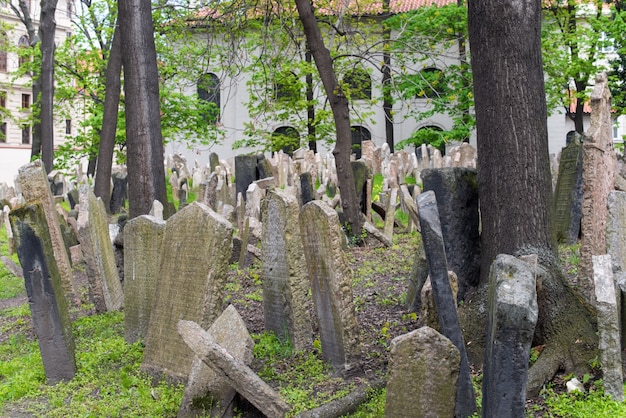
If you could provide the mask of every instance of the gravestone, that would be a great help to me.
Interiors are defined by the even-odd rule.
[[[196,356],[193,361],[188,381],[178,414],[178,418],[204,416],[210,411],[210,416],[233,416],[232,405],[236,392],[223,377],[221,373],[208,366]],[[254,342],[249,334],[244,321],[233,306],[229,305],[210,327],[208,333],[214,341],[226,350],[234,358],[246,365],[250,365],[253,359],[253,350]]]
[[[82,184],[79,189],[80,209],[77,222],[78,230],[78,236],[88,277],[89,291],[97,313],[120,310],[123,304],[123,291],[117,267],[112,243],[109,234],[109,226],[103,202],[100,198],[96,198],[88,184]]]
[[[235,158],[235,176],[236,194],[238,196],[240,192],[245,200],[246,197],[246,192],[250,184],[258,179],[257,170],[257,165],[258,161],[256,155],[237,155]]]
[[[193,358],[193,353],[176,332],[178,320],[183,319],[197,322],[206,330],[222,311],[225,282],[231,250],[233,227],[228,221],[201,203],[194,202],[175,214],[167,220],[163,240],[163,248],[159,270],[159,281],[145,341],[145,348],[141,370],[160,377],[164,373],[168,380],[183,382],[188,378]]]
[[[7,237],[8,255],[13,254],[15,248],[14,243],[14,239],[9,218],[10,208],[6,204],[3,208],[3,221]]]
[[[311,201],[314,200],[314,189],[313,184],[312,177],[310,172],[307,171],[300,174],[300,189],[301,193],[300,205],[302,206]]]
[[[385,417],[392,418],[455,417],[455,399],[459,374],[460,356],[459,351],[451,341],[430,327],[423,327],[395,338],[391,342],[390,349],[385,409]]]
[[[602,368],[605,393],[612,397],[616,402],[622,402],[624,398],[621,347],[620,325],[615,284],[610,255],[592,256],[598,324],[598,329],[600,356],[600,361]]]
[[[348,375],[360,368],[359,361],[361,354],[358,325],[353,300],[350,273],[346,256],[342,249],[342,245],[344,238],[337,212],[321,201],[311,201],[301,209],[299,220],[303,243],[307,269],[311,283],[313,299],[319,322],[320,333],[323,357],[339,372]]]
[[[395,213],[397,205],[397,201],[398,189],[393,187],[390,192],[389,199],[387,203],[385,214],[384,227],[384,235],[391,240],[393,237],[395,218]]]
[[[478,285],[480,274],[480,248],[477,174],[475,169],[457,167],[453,168],[426,169],[421,172],[424,190],[433,190],[435,194],[445,246],[448,268],[457,274],[459,288],[457,301],[462,301],[469,289]]]
[[[357,198],[359,202],[361,212],[366,214],[368,209],[367,200],[368,195],[367,186],[367,181],[370,177],[369,170],[366,164],[362,161],[352,161],[351,164],[356,192]]]
[[[13,210],[10,217],[20,263],[22,267],[33,325],[38,341],[47,381],[52,384],[73,379],[76,371],[73,336],[67,301],[56,259],[45,213],[45,204],[38,202]]]
[[[460,364],[460,370],[455,411],[457,416],[471,416],[476,409],[474,394],[465,345],[461,331],[456,309],[457,304],[449,284],[448,269],[444,241],[437,207],[437,203],[434,191],[428,191],[419,195],[417,202],[422,238],[424,245],[435,303],[442,334],[451,340],[459,351],[461,357]]]
[[[434,329],[438,332],[441,332],[437,311],[435,304],[432,288],[432,283],[428,277],[421,290],[420,297],[421,302],[420,319],[424,325]],[[458,276],[452,271],[448,271],[448,275],[453,297],[456,299],[458,292]]]
[[[482,417],[525,417],[526,393],[526,386],[528,378],[528,365],[533,337],[538,316],[535,273],[526,262],[509,255],[499,254],[492,265],[489,277],[488,318],[483,381],[482,383],[483,405]]]
[[[626,273],[626,236],[623,232],[626,228],[626,192],[613,190],[609,193],[607,202],[608,210],[608,214],[606,234],[607,249],[607,253],[611,255],[614,272],[619,274]]]
[[[406,304],[407,309],[412,312],[420,312],[422,304],[421,292],[428,277],[428,267],[423,242],[420,240],[417,247],[415,260],[408,281]]]
[[[214,173],[217,166],[220,165],[219,157],[216,152],[211,152],[209,156],[209,167],[210,173]]]
[[[124,319],[125,341],[131,344],[146,337],[151,312],[158,283],[159,271],[159,265],[161,258],[163,237],[165,229],[165,221],[149,215],[142,215],[127,222],[123,230],[124,238],[124,300]]]
[[[594,304],[592,256],[606,254],[606,225],[608,213],[607,206],[608,194],[614,187],[616,171],[616,162],[612,137],[611,94],[608,88],[606,72],[596,76],[595,86],[591,95],[591,106],[593,110],[591,116],[591,127],[584,136],[583,149],[583,195],[581,229],[582,234],[578,280],[578,289],[588,302]]]
[[[117,172],[112,174],[113,185],[110,202],[110,211],[114,214],[119,213],[121,209],[124,205],[126,201],[127,197],[127,177],[126,173],[121,172]]]
[[[64,244],[54,200],[50,190],[48,181],[43,164],[40,159],[20,167],[18,172],[17,181],[20,185],[24,199],[28,203],[36,202],[40,201],[43,205],[52,244],[52,247],[61,278],[62,287],[66,295],[70,301],[74,302],[75,298],[74,280],[68,253]]]
[[[556,186],[554,197],[553,216],[554,221],[553,225],[557,239],[570,244],[577,243],[579,235],[582,212],[583,187],[582,180],[582,169],[583,149],[579,134],[573,133],[576,135],[567,135],[572,137],[561,153]]]
[[[263,284],[263,300],[265,329],[273,332],[281,341],[290,341],[297,352],[312,347],[312,331],[309,310],[311,304],[309,294],[310,284],[307,277],[302,239],[298,225],[299,205],[295,197],[277,189],[270,190],[263,204],[263,232],[262,236]]]

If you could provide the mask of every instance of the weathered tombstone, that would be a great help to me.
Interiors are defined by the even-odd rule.
[[[588,302],[594,303],[592,256],[606,254],[606,225],[608,213],[607,206],[608,193],[614,188],[616,169],[616,162],[612,138],[611,96],[607,83],[606,73],[602,73],[596,76],[595,86],[591,95],[591,106],[593,110],[591,116],[591,127],[584,136],[583,149],[583,196],[581,229],[582,233],[578,282],[578,289]]]
[[[290,341],[297,352],[311,347],[312,341],[311,319],[309,314],[310,304],[309,292],[310,286],[307,276],[303,245],[299,227],[299,205],[295,197],[277,189],[272,189],[263,202],[263,238],[262,242],[263,278],[263,298],[265,329],[273,332],[281,341]]]
[[[423,327],[395,338],[391,342],[389,360],[389,371],[386,394],[385,417],[394,418],[455,417],[455,399],[459,374],[460,356],[459,351],[451,341],[430,327]]]
[[[421,292],[428,277],[428,267],[423,243],[420,239],[417,250],[415,259],[410,276],[409,275],[406,302],[406,307],[412,312],[420,312],[422,304]]]
[[[51,194],[48,181],[43,164],[41,160],[37,160],[21,167],[18,172],[17,182],[19,183],[26,203],[41,201],[43,205],[52,244],[54,254],[61,277],[62,286],[65,293],[69,300],[74,301],[75,296],[74,281],[69,256],[64,243],[52,194]]]
[[[99,313],[121,309],[123,304],[123,291],[118,272],[112,243],[109,234],[109,226],[105,208],[101,199],[96,198],[89,186],[85,184],[80,186],[79,192],[80,196],[80,209],[77,222],[78,228],[78,235],[88,276],[88,281],[90,293],[95,309]]]
[[[448,269],[457,273],[459,288],[457,299],[459,301],[464,300],[465,293],[471,288],[478,285],[480,274],[480,249],[478,195],[478,186],[476,170],[468,168],[454,167],[455,168],[426,169],[421,172],[424,190],[434,190],[444,240]]]
[[[289,405],[281,399],[279,394],[275,391],[241,361],[235,358],[222,347],[214,341],[210,334],[205,331],[195,322],[181,319],[177,325],[178,332],[184,341],[202,362],[215,369],[221,371],[223,376],[230,386],[252,403],[266,417],[284,417],[291,409]]]
[[[170,380],[184,382],[188,378],[193,358],[193,353],[176,333],[176,323],[181,319],[196,321],[205,328],[209,327],[222,311],[222,305],[226,276],[231,250],[233,227],[228,221],[201,203],[194,202],[175,214],[167,220],[163,240],[163,248],[159,270],[159,284],[156,292],[145,342],[142,370],[157,376],[166,375]]]
[[[607,249],[607,253],[611,255],[614,273],[626,273],[626,236],[623,232],[626,228],[626,191],[614,191],[609,192],[607,205],[608,207],[608,214],[606,234]]]
[[[321,201],[312,201],[302,207],[299,220],[304,248],[307,269],[311,283],[313,299],[318,317],[323,357],[330,363],[336,371],[349,374],[360,368],[359,361],[361,353],[357,320],[353,302],[351,281],[348,264],[342,248],[343,237],[337,212]]]
[[[526,390],[529,356],[538,315],[535,273],[527,263],[510,255],[499,254],[492,265],[489,277],[488,318],[483,381],[482,385],[483,399],[482,417],[525,417]]]
[[[300,197],[301,197],[300,201],[300,205],[302,206],[311,201],[314,200],[314,191],[311,173],[307,171],[300,174],[300,182],[301,186],[300,188],[301,192]]]
[[[49,383],[54,384],[58,382],[70,380],[74,377],[76,370],[74,351],[74,343],[66,296],[63,288],[61,275],[57,265],[43,202],[37,202],[11,211],[11,220],[18,254],[23,271],[33,325],[37,336],[45,373]]]
[[[391,240],[393,236],[393,231],[395,220],[395,213],[397,205],[397,201],[398,189],[393,187],[390,192],[389,199],[387,203],[385,214],[384,231],[384,235]]]
[[[74,209],[76,205],[77,205],[79,201],[79,197],[78,190],[74,188],[67,192],[67,198],[71,209]]]
[[[196,356],[193,361],[188,381],[178,414],[178,418],[204,416],[210,411],[210,415],[218,417],[227,416],[232,416],[232,402],[237,392],[228,383],[221,373],[208,366]],[[253,350],[254,342],[251,337],[242,318],[233,306],[229,305],[210,327],[208,333],[214,341],[226,350],[231,356],[244,364],[249,365],[253,359]]]
[[[610,255],[592,255],[598,325],[600,360],[602,365],[604,388],[605,392],[612,397],[615,401],[622,402],[624,398],[621,350],[620,326],[616,292]]]
[[[367,181],[370,177],[369,170],[366,164],[362,161],[352,161],[351,164],[357,197],[360,207],[362,213],[366,214],[368,209],[367,204],[367,198],[368,194],[367,189]]]
[[[211,173],[215,172],[216,167],[219,165],[220,165],[219,157],[216,153],[212,152],[211,152],[209,156],[209,169]]]
[[[152,207],[150,211],[149,215],[154,217],[160,220],[164,220],[164,213],[163,215],[164,210],[163,205],[160,201],[154,199]]]
[[[111,213],[115,214],[119,212],[124,205],[127,198],[127,177],[126,173],[120,172],[116,172],[112,174],[113,185],[110,202],[110,209]]]
[[[124,313],[125,341],[130,344],[144,339],[147,333],[151,311],[154,303],[161,257],[163,237],[165,228],[165,221],[148,215],[142,215],[127,222],[123,230],[124,238],[124,306]]]
[[[470,416],[475,412],[476,406],[466,350],[456,310],[457,303],[452,293],[449,282],[447,261],[443,236],[437,207],[437,203],[434,191],[428,191],[419,195],[417,202],[422,239],[427,260],[433,293],[440,324],[443,335],[450,339],[459,350],[461,358],[459,380],[455,411],[457,416]]]
[[[557,181],[554,198],[553,215],[554,220],[553,225],[557,239],[565,242],[569,244],[576,243],[579,235],[581,218],[582,214],[581,210],[583,196],[582,169],[583,149],[580,135],[574,132],[575,135],[567,135],[575,137],[569,140],[568,144],[561,152]]]
[[[439,332],[441,331],[437,311],[435,304],[432,288],[432,283],[428,277],[421,290],[420,296],[421,304],[420,318],[423,324]],[[452,271],[448,271],[448,275],[453,297],[456,299],[458,292],[458,276]]]
[[[204,203],[208,206],[213,210],[217,210],[217,197],[218,175],[212,172],[209,176],[206,186],[206,191],[203,203]]]
[[[249,186],[252,183],[258,178],[257,173],[257,155],[237,155],[235,158],[235,175],[236,195],[238,196],[240,192],[245,200],[246,198],[246,193]]]
[[[8,255],[13,254],[14,250],[14,239],[9,218],[10,208],[6,204],[3,208],[3,221],[6,232],[7,237]]]

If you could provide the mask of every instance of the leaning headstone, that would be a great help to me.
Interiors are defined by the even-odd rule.
[[[418,246],[414,263],[408,281],[406,304],[407,309],[412,312],[420,312],[423,303],[421,297],[421,292],[428,278],[428,267],[423,243],[420,239]]]
[[[123,230],[124,238],[124,308],[124,331],[125,341],[131,344],[146,337],[152,307],[154,303],[159,274],[158,268],[161,258],[162,245],[166,222],[149,215],[142,215],[127,222]]]
[[[45,373],[49,383],[54,384],[58,382],[72,380],[76,371],[73,335],[66,296],[62,284],[61,276],[56,261],[43,203],[39,202],[24,206],[11,212],[11,222],[13,229],[19,258],[23,271],[34,330],[37,336]]]
[[[457,416],[470,416],[475,412],[476,407],[467,354],[456,310],[457,304],[449,284],[448,269],[444,241],[437,207],[437,203],[434,191],[428,191],[419,195],[417,202],[422,238],[426,255],[434,298],[442,333],[453,342],[460,352],[461,359],[455,411]]]
[[[390,192],[389,199],[387,203],[385,214],[384,231],[384,235],[391,240],[393,237],[393,231],[395,220],[395,213],[397,205],[397,201],[398,189],[393,187]]]
[[[109,226],[104,205],[101,199],[96,198],[89,186],[85,184],[80,186],[79,192],[80,198],[80,209],[77,222],[78,228],[78,235],[88,276],[88,281],[90,293],[96,311],[100,313],[108,311],[121,310],[123,303],[123,291],[117,267],[112,243],[109,234]]]
[[[460,356],[459,351],[451,341],[430,327],[423,327],[395,338],[391,342],[389,360],[389,374],[387,382],[385,412],[385,417],[392,418],[455,417],[455,400],[459,375]]]
[[[262,241],[263,279],[263,298],[265,329],[273,332],[281,341],[290,341],[297,352],[311,347],[312,342],[312,331],[309,310],[311,304],[309,294],[310,284],[307,277],[303,245],[298,225],[299,213],[299,205],[295,197],[277,189],[272,189],[263,202],[263,237]]]
[[[188,378],[193,358],[193,353],[176,332],[176,325],[179,319],[185,319],[197,322],[205,329],[209,327],[222,311],[225,282],[231,250],[233,227],[228,221],[203,204],[194,202],[175,214],[167,220],[163,240],[163,249],[159,271],[159,281],[145,342],[142,370],[157,376],[164,374],[172,381],[184,382]]]
[[[186,344],[198,357],[202,361],[209,366],[220,371],[230,386],[243,396],[263,414],[268,417],[284,417],[291,409],[289,405],[281,399],[280,395],[275,391],[241,361],[235,358],[222,347],[214,341],[212,337],[195,322],[181,319],[177,325],[178,332]]]
[[[604,388],[605,393],[611,396],[615,401],[622,402],[624,399],[621,348],[620,326],[615,285],[610,255],[599,255],[592,257],[594,275],[596,304],[597,313],[600,356],[600,361],[602,365]]]
[[[299,222],[301,231],[308,274],[311,282],[312,292],[315,308],[318,316],[323,357],[332,365],[335,370],[348,375],[360,368],[359,361],[361,354],[358,325],[353,301],[351,279],[347,260],[342,248],[343,236],[337,212],[321,201],[311,201],[301,209]]]
[[[421,172],[424,190],[433,190],[435,194],[445,246],[448,268],[457,274],[459,289],[457,299],[459,301],[464,300],[465,294],[469,289],[478,285],[480,274],[480,248],[477,174],[475,169],[457,167],[453,168],[426,169]]]
[[[583,194],[582,171],[583,149],[579,134],[574,132],[575,136],[561,152],[556,187],[554,196],[553,217],[554,220],[553,225],[557,239],[570,244],[576,243],[579,237]]]
[[[356,192],[357,198],[359,202],[360,208],[362,213],[367,213],[367,198],[368,194],[367,187],[367,181],[370,177],[369,170],[365,162],[361,161],[352,161],[351,164]]]
[[[591,95],[591,106],[593,110],[591,116],[591,127],[585,135],[583,145],[583,196],[581,229],[582,233],[578,282],[578,289],[588,302],[594,303],[592,256],[606,254],[606,225],[608,213],[607,206],[608,193],[614,188],[616,169],[616,160],[613,148],[611,106],[611,94],[608,88],[606,73],[601,73],[596,77],[595,86]]]
[[[69,256],[64,243],[53,197],[51,193],[45,169],[41,160],[37,160],[21,167],[18,172],[17,181],[20,185],[24,199],[29,203],[40,201],[43,205],[52,244],[52,247],[59,271],[61,275],[61,281],[63,289],[69,299],[73,301],[75,296],[74,281]]]
[[[228,383],[219,372],[208,366],[196,356],[193,361],[188,381],[178,414],[178,418],[204,416],[210,411],[210,416],[232,416],[232,402],[237,392]],[[254,342],[251,337],[242,318],[233,306],[229,305],[210,327],[208,333],[214,341],[226,350],[231,356],[244,364],[249,365],[253,359],[253,350]]]
[[[439,332],[442,330],[439,324],[438,316],[432,291],[432,285],[430,280],[428,277],[421,290],[421,309],[420,318],[423,324]],[[458,292],[458,276],[452,271],[448,271],[449,280],[453,296],[456,300]]]
[[[482,384],[484,417],[525,417],[526,389],[529,356],[538,315],[535,274],[527,263],[510,255],[499,254],[491,267],[490,274],[488,305],[488,318],[483,380]]]
[[[300,189],[301,193],[300,195],[301,199],[300,204],[302,206],[311,201],[314,200],[314,190],[311,173],[307,171],[301,174],[300,175]]]

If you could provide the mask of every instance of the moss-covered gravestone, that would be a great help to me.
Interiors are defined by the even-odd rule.
[[[63,287],[63,283],[54,252],[43,203],[37,202],[11,211],[10,217],[18,254],[23,270],[25,282],[34,329],[37,336],[46,377],[50,384],[73,379],[76,370],[74,351],[74,342],[68,310],[68,304]]]
[[[315,308],[318,316],[323,357],[340,373],[349,374],[358,369],[361,353],[358,325],[353,301],[351,277],[345,254],[342,249],[343,236],[337,212],[321,201],[313,201],[302,207],[299,218],[307,268],[311,285]]]
[[[126,342],[133,343],[146,337],[151,312],[155,297],[161,257],[163,237],[166,223],[158,218],[147,215],[142,215],[127,222],[124,228],[124,258],[125,338]]]
[[[167,219],[163,241],[163,247],[154,304],[146,337],[142,370],[157,376],[165,374],[170,380],[184,382],[188,378],[194,356],[193,352],[185,343],[177,332],[177,324],[179,320],[187,320],[197,322],[204,330],[209,327],[222,311],[227,269],[231,253],[233,227],[227,220],[203,204],[194,202]]]

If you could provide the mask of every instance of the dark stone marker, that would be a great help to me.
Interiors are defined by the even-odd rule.
[[[362,213],[367,213],[367,192],[366,187],[369,176],[369,170],[365,162],[361,161],[352,161],[351,164],[357,197],[360,203],[360,208]]]
[[[409,277],[406,301],[406,306],[410,311],[419,313],[422,307],[421,292],[423,287],[426,282],[428,275],[428,266],[424,249],[423,243],[420,242],[417,249],[417,252],[412,270]]]
[[[559,241],[563,241],[569,244],[576,243],[578,239],[581,225],[583,192],[582,170],[583,149],[579,135],[569,141],[567,146],[562,150],[559,165],[559,170],[555,192],[553,211],[554,227],[556,236]]]
[[[11,212],[10,217],[20,263],[22,265],[33,324],[37,336],[47,381],[52,384],[73,379],[76,371],[73,337],[67,302],[61,282],[61,276],[54,257],[50,235],[42,204],[36,203],[22,207]]]
[[[480,274],[480,247],[477,174],[475,169],[455,167],[454,168],[426,169],[421,172],[421,176],[425,192],[432,189],[435,193],[447,258],[448,268],[457,274],[459,287],[457,300],[462,301],[468,289],[478,285]]]
[[[241,193],[244,200],[246,199],[246,193],[249,185],[257,179],[257,155],[237,155],[235,158],[235,175],[236,195]]]
[[[74,209],[77,204],[78,204],[79,200],[79,195],[78,190],[74,188],[75,189],[70,190],[67,194],[68,201],[71,209]]]
[[[256,155],[257,161],[257,167],[256,180],[274,176],[273,175],[272,168],[270,163],[265,157],[262,153]]]
[[[218,165],[220,165],[219,157],[216,153],[212,152],[209,156],[209,163],[210,173],[213,173]]]
[[[528,263],[509,255],[499,254],[491,267],[489,287],[487,332],[483,380],[482,384],[483,400],[482,417],[525,417],[526,386],[528,378],[528,361],[538,314],[535,275]]]
[[[435,194],[432,190],[420,194],[417,200],[422,239],[428,263],[434,299],[442,334],[452,341],[459,351],[461,359],[455,411],[457,417],[469,417],[476,411],[476,407],[466,349],[461,331],[456,309],[457,304],[449,284],[448,268],[444,243]]]
[[[300,205],[302,206],[311,201],[314,200],[314,192],[311,173],[307,171],[300,174],[301,194],[301,198]]]
[[[113,182],[113,186],[110,203],[110,209],[112,214],[119,213],[121,207],[123,207],[127,197],[127,178],[126,174],[117,172],[112,175]]]

